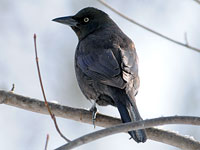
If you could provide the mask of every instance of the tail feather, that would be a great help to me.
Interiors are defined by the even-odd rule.
[[[137,109],[136,105],[129,105],[127,108],[129,112],[131,119],[131,121],[135,122],[133,121],[139,121],[143,120],[140,115]],[[138,140],[139,138],[139,142],[143,142],[144,143],[147,139],[146,133],[144,129],[138,129],[140,130],[136,130],[135,133]]]
[[[123,123],[125,123],[133,121],[138,121],[142,120],[142,119],[139,113],[134,99],[130,99],[126,93],[124,92],[122,93],[118,93],[116,98],[115,101]],[[147,139],[146,133],[144,129],[138,129],[140,130],[135,130],[127,132],[130,134],[131,138],[133,138],[137,143],[142,142],[144,143]]]

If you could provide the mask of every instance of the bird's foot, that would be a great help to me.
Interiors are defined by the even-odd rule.
[[[92,112],[92,120],[94,128],[95,128],[95,124],[97,112],[96,104],[95,104],[91,107],[90,111]]]

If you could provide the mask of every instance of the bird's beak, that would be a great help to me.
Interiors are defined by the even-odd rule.
[[[68,16],[66,17],[62,17],[56,18],[51,21],[53,21],[64,24],[68,25],[74,27],[72,26],[77,26],[78,22],[74,19],[73,18],[72,16]]]

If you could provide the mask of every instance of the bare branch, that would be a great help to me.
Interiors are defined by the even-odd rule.
[[[37,53],[37,49],[36,38],[36,34],[34,34],[34,40],[35,56],[36,62],[38,74],[41,88],[43,96],[45,102],[45,106],[46,106],[51,117],[54,123],[56,129],[59,134],[62,138],[68,142],[70,142],[70,140],[63,135],[58,126],[55,115],[52,113],[47,101],[43,85],[42,80],[41,74],[40,72],[39,61]]]
[[[196,2],[199,4],[200,4],[200,0],[193,0]]]
[[[14,82],[12,85],[12,87],[10,91],[10,92],[14,92],[15,86]]]
[[[187,45],[187,42],[186,44],[175,40],[160,33],[145,26],[137,22],[121,13],[115,9],[113,8],[104,1],[102,0],[96,0],[98,1],[105,6],[120,16],[125,19],[142,28],[152,33],[165,39],[169,41],[182,46],[195,51],[198,52],[200,52],[200,49],[198,48],[192,47],[194,46]]]
[[[190,45],[189,44],[187,36],[187,32],[185,32],[184,35],[186,45]]]
[[[2,90],[0,90],[0,103],[6,104],[12,106],[30,111],[35,112],[42,114],[49,114],[48,111],[45,106],[44,102],[40,101],[36,99],[30,98],[15,94],[11,92],[7,92]],[[185,147],[189,145],[199,145],[199,142],[193,140],[169,131],[165,131],[160,129],[152,128],[151,128],[146,129],[146,130],[148,138],[149,139],[160,142],[180,148]],[[92,113],[89,111],[82,109],[78,109],[66,106],[64,106],[52,103],[49,103],[49,106],[52,111],[56,116],[81,122],[85,123],[92,124],[92,120],[91,119]],[[110,127],[121,123],[120,119],[104,115],[98,113],[97,116],[96,120],[96,124],[97,126],[106,127]]]
[[[151,135],[151,140],[158,141],[162,143],[164,143],[178,148],[183,149],[185,148],[187,150],[198,150],[200,146],[200,142],[192,139],[188,137],[182,136],[181,135],[174,132],[172,132],[168,131],[155,128],[147,128],[146,131],[148,131],[148,134]]]
[[[46,139],[45,146],[45,150],[47,150],[48,143],[49,139],[49,134],[47,134]]]
[[[134,122],[127,123],[121,124],[104,129],[91,133],[88,134],[72,141],[56,149],[57,150],[69,150],[96,140],[107,136],[122,132],[127,132],[131,130],[143,129],[148,128],[155,126],[171,124],[185,124],[200,125],[200,117],[191,117],[179,116],[175,116],[173,117],[163,117],[152,119]],[[188,145],[187,147],[182,147],[182,149],[187,150],[189,149],[192,150],[192,145]],[[195,149],[200,148],[200,143],[194,147]]]

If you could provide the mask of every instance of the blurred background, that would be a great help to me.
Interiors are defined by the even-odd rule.
[[[78,40],[74,32],[69,27],[50,21],[54,18],[63,16],[72,15],[84,7],[91,6],[98,8],[108,13],[120,27],[135,43],[139,59],[139,72],[141,83],[138,96],[136,97],[139,110],[144,119],[172,115],[185,115],[200,116],[200,53],[185,48],[172,43],[142,29],[125,20],[109,10],[96,1],[92,0],[41,0],[20,0],[16,1],[10,0],[0,0],[0,89],[7,90],[11,90],[13,82],[16,85],[15,93],[30,97],[37,98],[42,100],[42,95],[37,74],[34,51],[33,40],[33,34],[37,33],[37,41],[39,60],[45,90],[49,101],[56,100],[61,104],[73,107],[89,109],[91,107],[91,103],[85,99],[78,87],[75,77],[73,61],[75,50]],[[121,12],[141,23],[178,41],[185,42],[183,33],[187,33],[189,44],[200,48],[200,5],[193,0],[170,0],[166,1],[154,0],[129,0],[125,1],[119,0],[107,0],[106,2]],[[48,149],[53,149],[58,147],[66,142],[57,134],[50,116],[38,114],[2,104],[0,107],[0,149],[13,150],[40,150],[44,149],[47,132],[50,136]],[[98,150],[114,148],[116,150],[126,149],[127,150],[152,150],[156,149],[171,150],[176,150],[176,148],[164,144],[149,140],[144,144],[137,144],[132,140],[128,140],[130,135],[123,133],[119,133],[96,141],[77,148],[77,150]],[[74,139],[85,134],[101,129],[98,126],[95,130],[92,125],[85,124],[66,119],[56,118],[61,130],[67,138]],[[200,127],[178,125],[162,126],[161,128],[178,132],[184,135],[192,135],[195,139],[200,140]],[[110,106],[106,107],[98,107],[99,112],[117,117],[119,117],[117,109]]]

